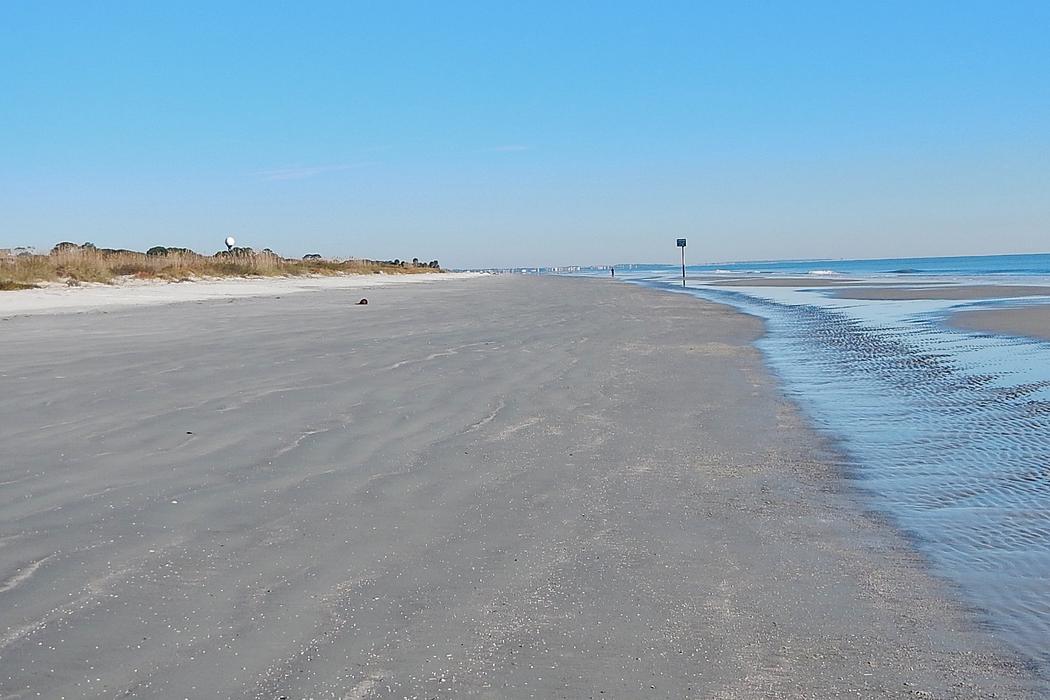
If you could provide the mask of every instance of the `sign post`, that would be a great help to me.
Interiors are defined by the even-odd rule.
[[[681,248],[682,272],[682,286],[685,287],[686,285],[686,273],[685,258],[684,256],[687,239],[683,238],[679,238],[677,241],[677,246]]]

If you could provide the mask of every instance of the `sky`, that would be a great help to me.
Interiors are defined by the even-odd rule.
[[[440,260],[443,266],[469,268],[676,261],[676,237],[687,237],[693,262],[1050,252],[1050,2],[564,2],[125,2],[6,0],[0,3],[0,248],[27,245],[45,248],[64,240],[143,250],[154,245],[177,245],[214,253],[226,237],[285,254]]]

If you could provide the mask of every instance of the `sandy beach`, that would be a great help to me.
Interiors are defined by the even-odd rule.
[[[1028,306],[994,309],[962,311],[952,315],[948,321],[949,325],[959,329],[1033,338],[1050,341],[1050,304],[1037,304]]]
[[[102,313],[0,313],[0,513],[0,697],[92,698],[135,697],[339,698],[570,697],[619,698],[1042,697],[1049,691],[925,567],[906,539],[865,509],[840,473],[841,458],[783,396],[752,343],[764,332],[761,321],[713,303],[606,280],[493,276],[371,288],[363,308],[356,288],[108,308]]]
[[[117,284],[88,284],[72,287],[59,283],[43,284],[37,289],[0,292],[0,318],[20,315],[93,311],[107,311],[114,308],[261,296],[267,296],[327,290],[369,289],[378,287],[446,281],[451,279],[476,277],[478,273],[418,273],[410,275],[350,275],[229,278],[202,279],[184,282],[126,279]]]

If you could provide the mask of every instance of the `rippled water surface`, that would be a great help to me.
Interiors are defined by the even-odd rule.
[[[853,476],[878,510],[888,513],[915,541],[937,572],[952,581],[1009,644],[1050,672],[1050,343],[952,330],[941,323],[952,310],[991,302],[927,301],[886,302],[837,299],[820,290],[736,287],[731,289],[689,288],[689,293],[733,305],[767,320],[769,331],[759,345],[793,397],[819,427],[833,435],[851,460]],[[636,271],[628,275],[634,282],[676,290],[664,271]]]

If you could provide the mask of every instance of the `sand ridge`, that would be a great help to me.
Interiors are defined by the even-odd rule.
[[[977,284],[935,285],[921,286],[862,286],[840,289],[833,292],[833,296],[846,299],[869,300],[968,300],[999,299],[1044,296],[1050,297],[1050,287],[1035,285]]]
[[[1018,336],[1050,341],[1050,303],[1039,303],[1023,306],[991,309],[965,310],[958,312],[949,317],[948,324],[959,329],[998,334]]]

